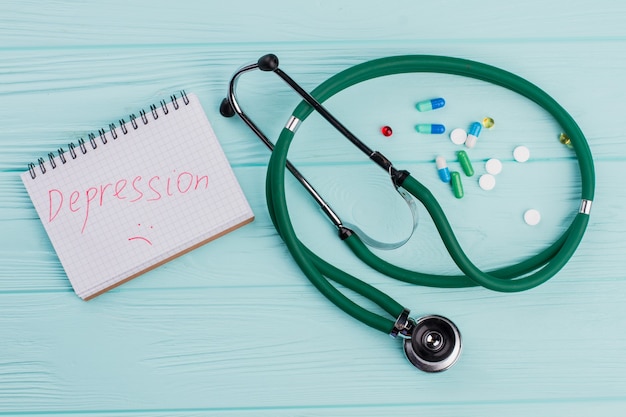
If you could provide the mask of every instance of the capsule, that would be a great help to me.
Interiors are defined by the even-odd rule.
[[[450,176],[450,172],[446,161],[442,156],[437,156],[435,161],[439,176],[442,182],[449,183],[451,178]]]
[[[441,134],[445,132],[445,126],[441,124],[417,124],[415,127],[416,131],[420,133],[429,134]]]
[[[473,148],[475,145],[480,134],[482,128],[481,123],[477,122],[473,122],[470,126],[465,144],[468,148]]]
[[[435,98],[433,99],[420,101],[416,105],[417,110],[421,112],[425,112],[433,110],[444,107],[445,105],[445,100],[442,98]]]
[[[564,133],[560,133],[559,137],[559,141],[563,144],[567,146],[569,148],[573,148],[573,146],[571,142],[571,140],[568,135]]]
[[[458,152],[457,153],[457,157],[460,164],[466,176],[470,177],[474,175],[474,170],[469,157],[467,153],[463,150],[462,150]]]
[[[458,199],[462,198],[464,196],[464,192],[461,180],[461,176],[459,172],[458,171],[454,171],[450,173],[451,183],[454,196]]]
[[[495,123],[494,119],[490,117],[484,117],[482,121],[482,126],[488,129],[491,129],[493,126],[494,128]]]

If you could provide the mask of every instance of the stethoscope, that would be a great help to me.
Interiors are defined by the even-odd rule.
[[[269,54],[262,57],[255,63],[242,67],[231,78],[227,96],[221,103],[220,114],[230,118],[236,113],[272,151],[266,175],[266,196],[269,213],[274,225],[300,268],[319,291],[342,310],[369,326],[403,340],[404,351],[409,361],[422,371],[435,372],[447,369],[457,361],[461,351],[461,334],[453,321],[438,315],[429,315],[416,319],[410,318],[410,311],[383,292],[326,262],[303,244],[296,234],[288,212],[285,194],[285,167],[289,170],[314,199],[336,228],[340,237],[358,258],[374,269],[395,279],[418,285],[448,288],[470,287],[479,285],[499,292],[519,292],[538,286],[552,277],[568,262],[582,239],[588,223],[594,193],[595,181],[593,161],[588,144],[579,126],[563,107],[537,86],[514,74],[486,64],[452,57],[424,55],[395,56],[373,60],[348,68],[325,81],[309,94],[281,69],[275,55]],[[543,251],[517,264],[486,272],[476,267],[464,253],[441,207],[431,192],[405,170],[399,170],[382,154],[369,148],[322,106],[324,101],[352,85],[378,77],[412,72],[427,72],[453,74],[482,80],[504,87],[530,99],[550,113],[569,137],[578,162],[581,175],[581,203],[574,219],[563,235]],[[404,198],[410,194],[422,203],[431,217],[450,255],[463,274],[459,276],[429,274],[408,270],[389,263],[373,253],[354,230],[346,225],[287,158],[289,147],[299,126],[315,110],[368,157],[388,173],[394,186]],[[236,97],[237,80],[243,74],[257,69],[277,74],[304,99],[294,110],[274,145],[241,108]],[[372,312],[357,304],[337,289],[330,281],[345,287],[374,302],[390,315],[391,319]]]

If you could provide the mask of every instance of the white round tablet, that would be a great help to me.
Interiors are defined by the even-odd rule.
[[[540,212],[538,210],[534,209],[528,209],[524,214],[524,219],[525,223],[531,226],[535,226],[536,225],[540,222],[541,218]]]
[[[453,130],[452,130],[450,134],[450,138],[453,143],[459,145],[461,145],[465,143],[467,136],[467,134],[465,130],[461,128],[457,128]]]
[[[499,159],[491,158],[486,162],[485,167],[488,174],[494,175],[498,175],[502,170],[502,164],[500,160]]]
[[[496,182],[496,180],[494,176],[490,174],[483,174],[479,179],[479,184],[480,188],[486,191],[492,190],[495,186]]]
[[[514,149],[513,154],[514,159],[518,162],[522,163],[528,161],[528,160],[530,156],[530,152],[528,148],[524,146],[519,146]]]

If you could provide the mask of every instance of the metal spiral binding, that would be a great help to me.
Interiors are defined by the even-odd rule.
[[[88,134],[88,139],[90,146],[94,151],[98,146],[98,137],[103,145],[109,144],[109,139],[117,140],[119,136],[116,123],[110,123],[108,133],[103,128],[99,129],[97,134],[91,133]],[[54,169],[70,160],[65,156],[66,152],[61,146],[54,155],[53,151],[47,154],[49,167]],[[82,154],[86,154],[89,150],[84,139],[80,138],[76,144],[72,143],[68,143],[68,149],[71,159],[76,159],[78,156],[77,147]],[[134,114],[129,114],[130,123],[135,131],[142,124],[147,125],[149,122],[149,113],[142,109],[139,112],[139,118]],[[28,168],[31,178],[35,179],[37,175],[36,169],[38,164],[41,174],[45,174],[48,170],[45,159],[41,157],[34,163],[29,163]],[[124,119],[122,118],[118,120],[119,127],[122,135],[128,134],[129,130]],[[173,93],[170,97],[170,102],[175,110],[179,110],[180,106],[177,95]],[[159,106],[151,104],[149,108],[153,120],[157,120],[159,117],[157,110]],[[168,103],[164,100],[160,100],[159,104],[165,116],[169,113]],[[181,89],[180,97],[185,105],[188,105],[190,101],[185,91]],[[60,160],[60,164],[56,163],[56,158]],[[109,138],[106,137],[109,133]]]

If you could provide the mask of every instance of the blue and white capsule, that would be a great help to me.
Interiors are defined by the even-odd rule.
[[[433,99],[420,101],[416,105],[417,110],[421,112],[425,112],[441,108],[445,106],[445,100],[442,98],[435,98]]]
[[[446,161],[444,157],[440,156],[437,156],[435,161],[439,176],[442,182],[446,183],[450,183],[451,177],[450,172]]]
[[[482,127],[481,123],[477,122],[473,122],[470,126],[465,143],[465,145],[469,148],[473,148],[476,144],[478,138],[482,129]]]
[[[444,133],[446,129],[444,125],[440,124],[417,124],[415,127],[416,131],[420,133],[427,134],[442,134]]]

